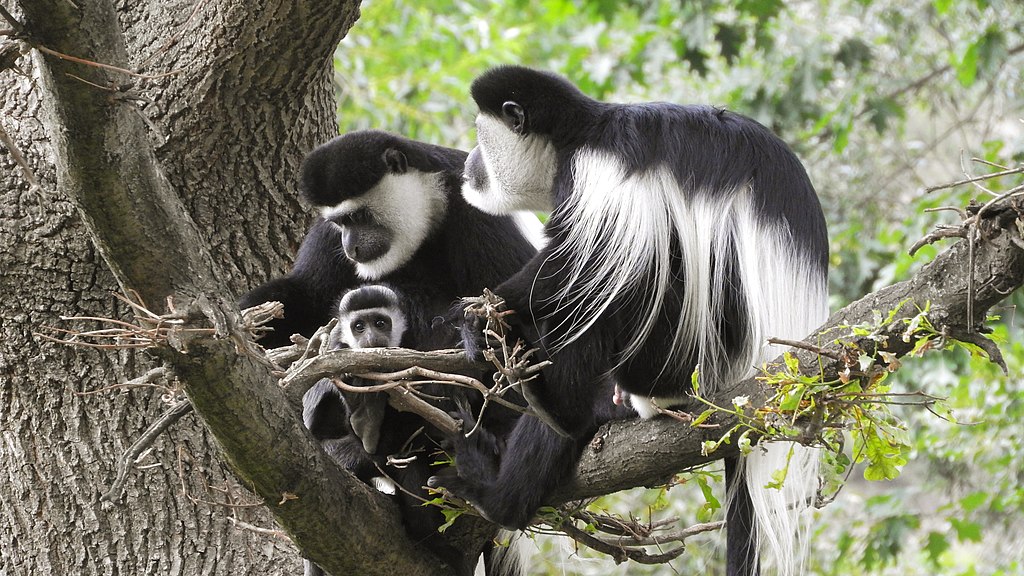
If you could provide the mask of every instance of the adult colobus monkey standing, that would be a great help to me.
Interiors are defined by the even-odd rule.
[[[568,478],[582,438],[594,429],[593,407],[598,383],[612,378],[629,396],[630,405],[643,417],[654,416],[657,407],[685,403],[693,371],[698,368],[704,393],[751,375],[756,366],[780,353],[765,344],[767,337],[803,338],[826,318],[827,232],[819,202],[802,165],[784,143],[756,121],[713,107],[664,104],[619,105],[594,101],[558,75],[512,66],[492,69],[473,82],[472,94],[481,111],[477,119],[478,145],[468,157],[463,194],[472,205],[494,214],[523,209],[552,211],[546,230],[550,243],[516,275],[494,289],[517,314],[517,328],[525,338],[539,345],[553,363],[527,392],[553,427],[531,417],[521,418],[509,438],[494,480],[479,481],[479,474],[462,470],[448,488],[472,501],[493,520],[512,527],[525,526],[549,493]],[[766,543],[783,575],[799,569],[800,555],[795,549],[801,518],[816,489],[816,454],[803,448],[795,451],[784,490],[765,490],[772,471],[783,468],[790,446],[775,446],[774,450],[755,452],[746,465],[746,484],[734,482],[729,524],[729,574],[746,575],[758,572],[756,540]]]

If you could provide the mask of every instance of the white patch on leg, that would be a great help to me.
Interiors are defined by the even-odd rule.
[[[397,490],[397,486],[393,480],[384,476],[379,476],[371,478],[371,482],[374,488],[378,491],[385,494],[392,495],[396,494]]]

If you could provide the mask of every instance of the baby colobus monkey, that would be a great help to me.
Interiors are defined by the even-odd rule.
[[[306,425],[321,442],[325,450],[337,463],[380,491],[396,497],[402,512],[404,524],[411,537],[429,548],[463,576],[472,574],[475,561],[466,565],[464,552],[448,543],[436,530],[445,522],[437,508],[421,504],[430,496],[422,489],[441,466],[431,454],[440,449],[439,436],[416,415],[397,411],[389,407],[387,393],[341,391],[325,378],[312,387],[303,397],[303,418]],[[387,284],[362,285],[345,293],[337,306],[337,322],[329,337],[329,349],[394,347],[402,344],[411,323],[429,321],[423,317],[417,301]],[[439,385],[425,391],[434,405],[450,412],[469,411],[473,400],[459,390]],[[488,545],[484,550],[487,576],[519,576],[520,567],[503,547]],[[322,571],[309,560],[304,560],[307,576],[322,576]],[[352,386],[378,384],[358,377],[347,377],[346,382]],[[498,416],[507,420],[515,416]]]
[[[406,314],[402,307],[399,295],[391,288],[384,285],[367,285],[347,292],[342,298],[338,307],[338,323],[332,331],[329,339],[352,348],[398,347],[407,328]],[[382,392],[368,393],[342,392],[348,413],[349,422],[354,433],[362,442],[364,450],[370,454],[376,454],[387,402],[387,394]],[[355,378],[349,383],[354,386],[363,386],[363,380]]]
[[[381,472],[386,464],[385,457],[377,453],[387,402],[387,395],[381,392],[367,393],[342,392],[328,379],[321,379],[303,395],[303,422],[316,439],[320,440],[325,452],[341,467],[351,472],[359,479],[385,494],[394,495],[398,489],[395,482]],[[406,318],[401,306],[399,295],[392,289],[383,285],[366,285],[347,292],[338,304],[336,325],[329,335],[328,350],[334,350],[346,347],[355,349],[399,346],[406,329]],[[323,576],[324,572],[312,561],[304,559],[304,576]],[[358,378],[349,378],[348,383],[353,386],[360,386],[365,382]]]
[[[782,352],[765,344],[767,337],[804,338],[827,317],[827,231],[820,203],[801,163],[781,140],[756,121],[716,107],[659,103],[625,105],[595,101],[558,75],[517,66],[501,66],[482,74],[471,86],[478,107],[477,144],[467,159],[463,194],[471,204],[493,215],[524,209],[552,211],[546,226],[549,243],[521,271],[493,290],[516,312],[514,329],[553,362],[539,380],[523,385],[536,413],[551,424],[524,415],[511,433],[494,474],[471,469],[479,461],[490,467],[496,460],[456,453],[458,477],[444,486],[475,504],[487,517],[506,526],[523,528],[550,494],[569,479],[585,439],[594,432],[601,403],[623,399],[644,418],[657,415],[657,408],[686,404],[692,375],[698,368],[703,392],[708,393],[753,374],[753,369]],[[725,462],[729,491],[727,569],[729,576],[748,576],[759,573],[758,540],[769,545],[779,574],[790,575],[801,566],[797,534],[806,534],[806,511],[816,488],[817,455],[811,450],[775,445],[765,452],[758,446],[741,473],[736,458]],[[789,471],[783,491],[766,489],[772,472],[785,467]],[[464,339],[471,353],[480,340],[478,321],[469,321]]]

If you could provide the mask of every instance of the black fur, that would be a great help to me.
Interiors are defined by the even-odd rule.
[[[407,533],[464,576],[472,574],[476,563],[475,558],[467,559],[464,551],[451,545],[436,529],[446,521],[438,508],[421,504],[432,497],[424,489],[428,479],[447,468],[441,456],[443,435],[413,414],[400,412],[387,405],[387,396],[385,392],[365,393],[341,391],[325,378],[312,387],[303,397],[303,419],[305,424],[337,463],[367,483],[384,474],[400,487],[396,494]],[[338,313],[339,325],[332,331],[329,348],[360,347],[358,340],[346,338],[342,323],[366,317],[365,310],[386,308],[391,327],[396,327],[416,321],[416,314],[406,306],[411,302],[391,287],[380,285],[367,285],[352,290],[342,298]],[[481,404],[478,395],[470,396],[459,389],[441,385],[429,385],[421,388],[425,399],[439,409],[464,414],[470,427],[473,423],[473,415]],[[499,442],[490,432],[506,433],[518,415],[496,405],[486,412],[487,442]],[[345,380],[354,387],[378,383],[348,376]],[[395,345],[404,335],[396,330],[383,345]],[[316,574],[319,568],[306,559],[306,574]],[[392,465],[390,461],[402,461],[402,465]],[[487,572],[491,576],[498,576],[500,572]],[[367,406],[379,406],[379,412]],[[368,436],[374,437],[368,447]]]
[[[511,317],[516,331],[546,352],[562,332],[567,313],[551,299],[566,281],[563,272],[571,260],[594,258],[594,254],[568,254],[557,249],[565,244],[573,224],[559,208],[573,194],[574,175],[570,161],[581,148],[605,152],[620,161],[630,176],[663,167],[669,169],[682,189],[715,196],[750,187],[753,192],[755,214],[763,221],[785,223],[801,259],[824,280],[828,258],[827,233],[819,202],[802,165],[785,144],[763,126],[745,116],[708,106],[682,106],[662,103],[623,105],[594,101],[558,75],[508,65],[491,70],[475,80],[471,92],[482,113],[498,119],[513,133],[541,138],[554,145],[557,161],[553,192],[555,208],[546,227],[550,242],[524,269],[494,290],[518,315]],[[532,418],[521,418],[509,436],[495,472],[495,462],[474,445],[463,443],[457,455],[458,478],[443,478],[449,489],[475,503],[489,518],[508,527],[523,528],[553,490],[568,480],[584,443],[600,420],[599,413],[612,398],[607,385],[612,379],[634,396],[685,397],[698,358],[696,349],[673,360],[669,370],[662,371],[682,306],[682,291],[687,281],[708,282],[708,278],[686,278],[674,245],[673,279],[652,331],[636,355],[623,357],[624,347],[643,305],[636,296],[621,296],[585,333],[550,356],[553,364],[524,391],[534,407],[549,415],[568,437]],[[715,253],[712,267],[725,266],[727,278],[719,336],[730,359],[749,345],[744,332],[751,311],[744,307],[734,253]],[[729,544],[729,553],[749,555],[743,564],[730,567],[730,574],[756,574],[758,566],[750,560],[750,507],[740,502],[728,520],[737,524],[736,535],[749,541],[745,546]],[[478,150],[473,150],[467,170],[471,183],[479,187],[486,183]],[[478,325],[467,324],[465,340],[472,347],[479,347]],[[630,246],[598,246],[595,250],[629,250]],[[702,374],[716,371],[715,366],[701,366]],[[729,464],[730,479],[736,462]]]
[[[418,172],[437,176],[446,198],[446,210],[408,261],[378,278],[402,294],[407,326],[400,345],[423,350],[456,346],[460,335],[448,319],[453,303],[463,296],[480,294],[485,287],[494,287],[520,269],[536,252],[510,218],[488,215],[466,204],[460,193],[465,151],[421,143],[378,131],[363,131],[340,136],[315,149],[303,162],[300,189],[307,202],[326,208],[371,192],[386,175]],[[374,215],[363,211],[328,221],[320,217],[308,231],[289,274],[267,282],[240,298],[242,309],[275,299],[284,303],[284,317],[269,324],[275,330],[260,339],[260,344],[269,348],[288,344],[291,333],[309,336],[332,318],[341,294],[364,283],[346,252],[346,239],[355,229],[358,233],[379,222]],[[367,454],[351,429],[341,394],[330,384],[318,387],[303,403],[310,416],[306,423],[332,456],[362,479],[375,477],[384,455],[397,453],[422,423],[418,420],[388,409],[383,419],[380,441],[375,455]],[[437,533],[440,514],[403,494],[398,496],[409,533],[452,564],[463,552],[449,549]],[[432,473],[428,453],[436,449],[432,436],[424,435],[410,445],[421,456],[407,468],[391,470],[396,482],[417,493]],[[387,243],[391,230],[376,230],[377,249]],[[454,409],[454,400],[447,399],[444,408]],[[462,566],[459,573],[472,573],[472,567]],[[409,213],[407,222],[424,215]],[[449,387],[440,396],[452,395]]]
[[[442,173],[448,203],[446,215],[407,263],[396,270],[373,281],[384,281],[410,297],[436,305],[438,317],[460,297],[480,294],[484,287],[496,286],[514,273],[536,253],[511,218],[486,214],[466,204],[459,192],[466,153],[459,150],[421,143],[378,131],[361,131],[340,136],[315,149],[303,163],[300,189],[304,197],[316,206],[332,206],[370,191],[390,169],[384,156],[387,151],[400,151],[411,167],[425,173]],[[346,256],[343,247],[343,227],[320,218],[313,224],[301,246],[292,269],[287,275],[267,282],[242,297],[239,306],[245,308],[273,300],[284,303],[284,318],[270,322],[274,331],[262,337],[259,342],[267,348],[288,345],[291,334],[309,336],[333,316],[333,306],[343,292],[366,281],[357,276],[354,265]],[[403,346],[424,349],[421,342],[435,338],[429,324],[419,323],[408,334]]]

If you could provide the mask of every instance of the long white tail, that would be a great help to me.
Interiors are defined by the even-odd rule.
[[[788,442],[773,442],[757,448],[742,464],[745,482],[749,493],[760,551],[767,552],[774,566],[772,573],[784,576],[802,574],[807,555],[810,527],[814,501],[818,485],[819,450]],[[787,470],[786,478],[782,488],[766,488],[778,470]]]

